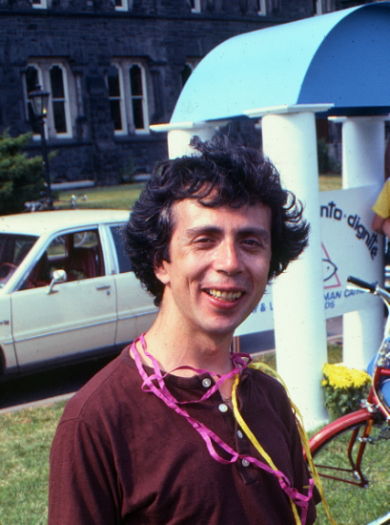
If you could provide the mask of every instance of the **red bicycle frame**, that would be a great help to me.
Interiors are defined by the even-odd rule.
[[[347,483],[361,487],[366,487],[369,483],[362,471],[362,461],[366,445],[370,442],[372,429],[373,425],[387,421],[390,422],[390,415],[385,405],[378,397],[377,392],[380,382],[385,377],[390,377],[390,370],[385,368],[377,367],[373,379],[373,384],[367,397],[362,403],[362,408],[358,410],[343,416],[328,424],[310,439],[309,444],[313,456],[327,443],[334,437],[346,431],[351,431],[348,442],[346,445],[346,455],[349,464],[349,468],[318,464],[315,460],[315,464],[319,474],[323,477]]]

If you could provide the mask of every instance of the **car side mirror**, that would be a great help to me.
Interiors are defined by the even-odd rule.
[[[62,269],[59,269],[52,272],[52,279],[49,286],[48,295],[53,294],[51,293],[55,293],[59,290],[53,290],[54,286],[59,283],[64,282],[67,280],[67,276],[66,271]]]

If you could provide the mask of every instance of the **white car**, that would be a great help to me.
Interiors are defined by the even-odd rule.
[[[142,287],[132,271],[125,251],[122,230],[129,217],[129,211],[113,210],[68,210],[27,213],[0,217],[0,375],[17,373],[65,361],[89,357],[122,347],[149,327],[157,313],[152,298]]]

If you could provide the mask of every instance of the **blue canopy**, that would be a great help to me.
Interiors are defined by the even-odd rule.
[[[333,104],[328,114],[356,115],[369,114],[385,114],[390,112],[390,2],[382,1],[305,19],[243,34],[229,39],[212,50],[199,64],[185,85],[177,103],[171,119],[171,123],[217,120],[243,115],[247,110],[284,105],[307,104]]]

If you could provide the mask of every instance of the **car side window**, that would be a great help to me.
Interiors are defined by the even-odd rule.
[[[102,276],[104,272],[103,252],[101,247],[99,233],[97,229],[92,230],[88,230],[66,235],[65,243],[67,252],[67,257],[63,268],[67,274],[67,281],[82,280]]]
[[[67,282],[92,278],[104,275],[104,267],[103,254],[98,229],[93,229],[59,235],[52,240],[30,273],[21,289],[35,288],[50,285],[50,282],[54,271],[60,269],[65,270],[67,275]]]
[[[124,234],[123,225],[116,225],[110,227],[116,250],[118,260],[119,268],[119,273],[124,273],[128,272],[132,270],[130,260],[125,247],[125,238]]]
[[[37,240],[37,237],[25,235],[11,234],[6,233],[4,234],[0,234],[0,288],[5,285],[8,280],[12,275]]]

